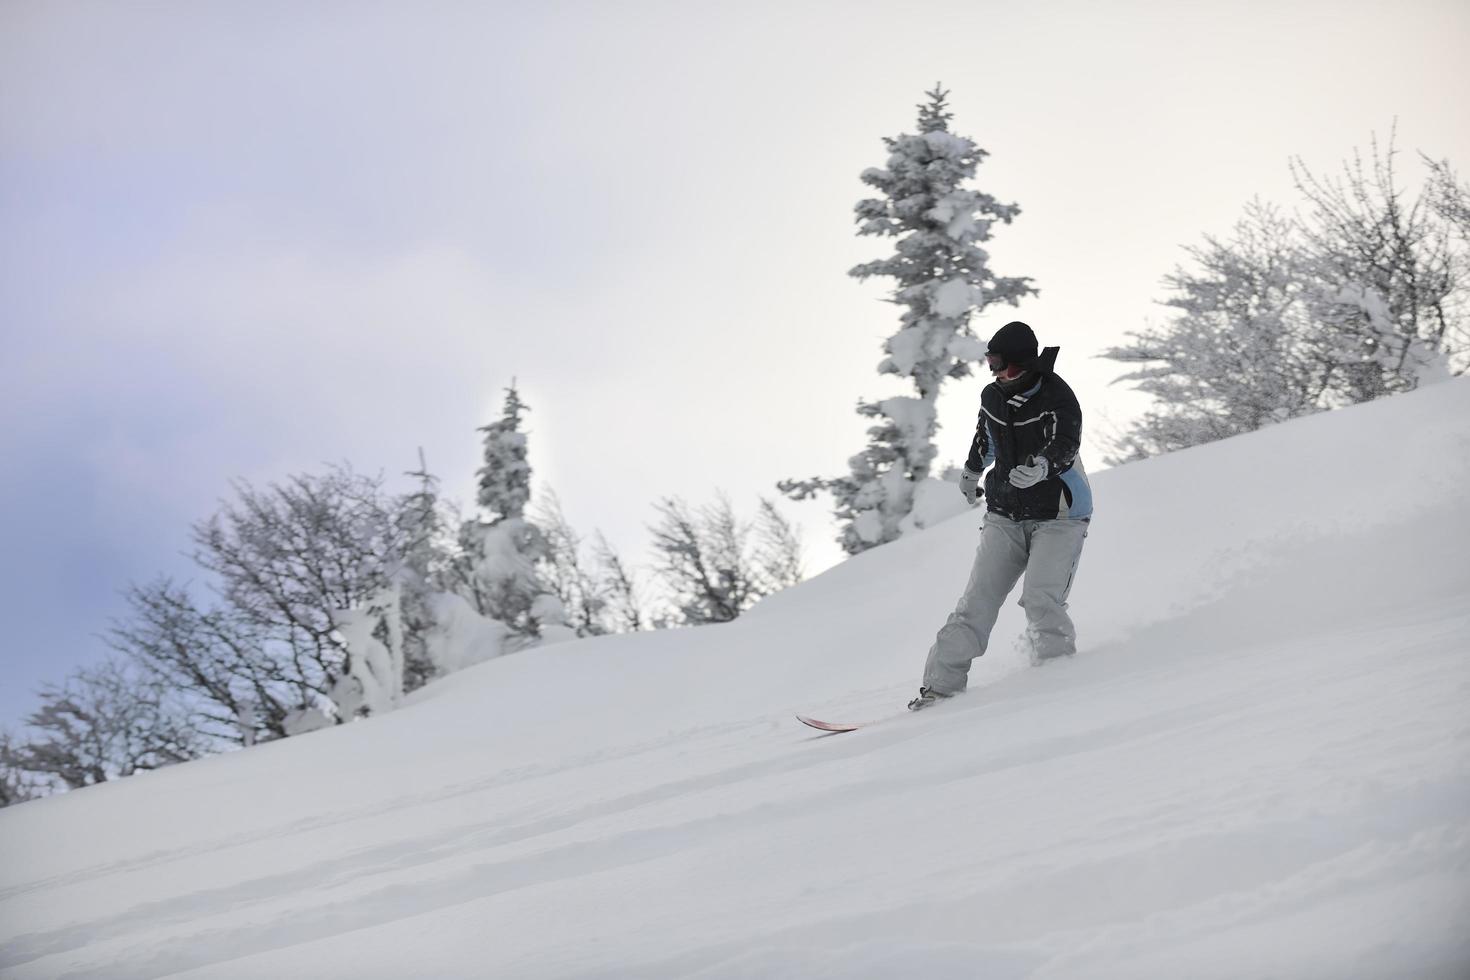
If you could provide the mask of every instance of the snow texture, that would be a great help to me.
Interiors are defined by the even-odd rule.
[[[909,396],[897,396],[880,401],[882,414],[897,426],[903,438],[911,444],[916,444],[931,439],[935,427],[936,411],[933,403]]]
[[[398,585],[394,584],[384,589],[367,604],[366,608],[336,611],[333,618],[335,630],[342,637],[349,654],[349,676],[356,693],[337,700],[341,717],[352,717],[361,712],[377,714],[392,710],[403,696],[404,666],[402,647],[402,630],[399,613],[401,602]],[[381,629],[390,641],[384,644],[376,635]]]
[[[574,628],[568,624],[569,616],[561,599],[551,593],[542,593],[536,597],[532,604],[531,615],[540,626],[540,637],[541,645],[545,645],[577,639],[577,634]]]
[[[943,282],[935,289],[933,301],[933,311],[942,318],[957,319],[968,316],[972,308],[980,305],[981,291],[961,278],[954,278]]]
[[[959,336],[951,340],[948,346],[948,354],[957,360],[975,362],[984,361],[988,345],[985,341],[970,337]]]
[[[500,655],[510,631],[503,623],[479,614],[466,599],[451,593],[435,593],[427,597],[434,625],[426,642],[426,649],[430,660],[440,674],[449,674]]]
[[[966,696],[919,715],[906,714],[928,644],[964,586],[980,516],[971,511],[860,555],[721,626],[579,640],[491,661],[429,684],[386,715],[0,811],[0,973],[9,978],[515,977],[520,978],[1071,978],[1410,977],[1433,980],[1470,977],[1470,879],[1470,507],[1470,380],[1456,380],[1094,475],[1098,511],[1070,605],[1082,637],[1077,658],[1032,669],[1013,645],[1024,616],[1008,605]],[[819,736],[795,722],[795,710],[833,720],[888,719],[851,735]],[[1365,461],[1372,478],[1341,479],[1343,459]]]

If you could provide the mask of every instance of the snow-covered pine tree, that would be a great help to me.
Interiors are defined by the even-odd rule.
[[[479,429],[484,435],[484,463],[480,470],[477,499],[485,519],[466,522],[459,539],[469,558],[464,577],[467,597],[481,614],[502,623],[509,631],[505,653],[542,641],[565,639],[575,635],[564,606],[538,572],[537,565],[550,557],[546,534],[525,516],[531,494],[531,469],[528,459],[527,435],[520,429],[527,409],[514,383],[507,391],[501,418]]]
[[[531,496],[531,468],[529,464],[527,435],[521,431],[523,415],[530,410],[521,399],[514,380],[506,392],[501,418],[476,430],[484,434],[483,447],[483,466],[477,471],[478,485],[477,501],[490,524],[523,517]]]
[[[396,518],[402,537],[402,565],[395,577],[399,585],[400,617],[403,633],[404,689],[409,692],[426,683],[438,670],[430,645],[430,639],[437,625],[434,610],[437,596],[448,588],[451,548],[439,494],[439,480],[428,471],[422,448],[419,450],[419,469],[408,474],[418,482],[417,489],[400,497]]]
[[[865,170],[860,179],[883,195],[859,201],[855,209],[859,235],[896,239],[891,255],[854,267],[848,274],[856,278],[889,277],[894,283],[888,299],[903,309],[899,330],[885,341],[879,371],[911,382],[915,394],[859,403],[858,414],[878,421],[868,430],[869,445],[850,459],[848,476],[781,482],[780,489],[794,499],[805,499],[822,490],[831,491],[842,530],[839,541],[852,554],[897,538],[913,506],[915,487],[930,477],[935,454],[936,405],[944,380],[969,376],[972,364],[984,360],[984,345],[972,331],[971,318],[996,302],[1013,304],[1035,291],[1026,277],[999,277],[991,271],[985,244],[998,223],[1010,223],[1021,209],[964,186],[987,154],[970,139],[950,133],[947,92],[937,85],[919,109],[918,132],[883,139],[890,153],[885,167]]]

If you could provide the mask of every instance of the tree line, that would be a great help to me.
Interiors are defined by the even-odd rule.
[[[474,513],[466,517],[443,497],[421,456],[407,491],[391,491],[385,478],[336,465],[261,488],[239,482],[217,512],[192,527],[190,556],[200,578],[182,582],[166,577],[126,588],[126,611],[105,633],[111,656],[39,691],[40,703],[20,733],[0,733],[0,806],[344,723],[391,710],[409,693],[433,679],[485,660],[583,637],[731,621],[772,593],[802,580],[800,534],[770,500],[762,500],[754,519],[739,518],[727,497],[697,508],[675,497],[657,501],[652,532],[654,564],[646,571],[627,564],[599,532],[589,544],[568,522],[553,491],[544,490],[533,507],[524,400],[512,384],[500,418],[480,429],[484,447]]]

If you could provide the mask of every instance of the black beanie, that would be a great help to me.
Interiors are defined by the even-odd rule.
[[[1022,321],[1013,321],[1006,324],[995,333],[988,344],[987,353],[1000,355],[1006,362],[1028,370],[1036,368],[1038,359],[1038,341],[1031,327]]]

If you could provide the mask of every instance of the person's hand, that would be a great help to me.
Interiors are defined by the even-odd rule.
[[[1031,457],[1029,465],[1022,465],[1014,467],[1009,474],[1009,482],[1014,486],[1021,489],[1028,488],[1046,479],[1049,471],[1049,464],[1047,459],[1043,457]]]
[[[983,494],[983,491],[979,490],[978,485],[981,475],[965,468],[962,473],[959,483],[960,489],[968,503],[973,506]]]

